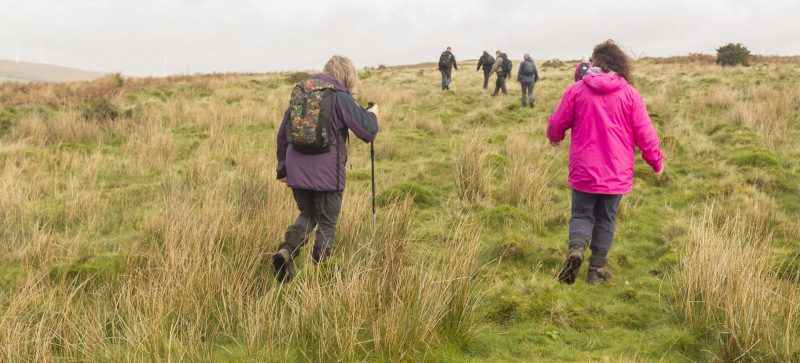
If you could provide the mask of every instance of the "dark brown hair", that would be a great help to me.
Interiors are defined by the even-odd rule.
[[[625,78],[628,83],[633,86],[634,82],[632,75],[632,67],[631,60],[613,40],[610,39],[595,46],[592,56],[592,62],[593,66],[600,67],[605,72],[613,71],[621,77]]]

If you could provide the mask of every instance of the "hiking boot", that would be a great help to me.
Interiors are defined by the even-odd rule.
[[[272,262],[276,272],[276,278],[279,282],[284,283],[290,282],[293,277],[293,261],[291,253],[288,249],[281,249],[273,256],[273,260]]]
[[[584,254],[585,248],[580,245],[576,245],[571,248],[570,249],[561,271],[558,276],[558,281],[567,283],[568,284],[573,284],[576,279],[576,274],[584,259]]]
[[[601,267],[596,268],[594,267],[589,267],[587,282],[595,286],[600,286],[605,280],[611,279],[611,273],[603,268]]]
[[[530,108],[534,108],[534,103],[532,102],[530,102],[529,105]]]
[[[318,248],[315,246],[312,250],[312,261],[315,265],[320,263],[324,263],[330,259],[331,251],[329,248],[324,249],[320,248]]]

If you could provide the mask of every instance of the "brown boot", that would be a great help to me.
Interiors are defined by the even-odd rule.
[[[611,273],[608,271],[601,267],[589,267],[587,282],[595,286],[599,286],[600,285],[607,280],[611,278]]]
[[[576,278],[577,272],[584,259],[585,246],[578,244],[570,248],[568,254],[561,271],[558,276],[558,281],[567,283],[568,284],[573,284]]]

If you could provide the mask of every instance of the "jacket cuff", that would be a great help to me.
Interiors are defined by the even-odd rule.
[[[276,179],[278,180],[282,179],[286,177],[286,173],[285,169],[283,170],[281,170],[277,171],[277,175]]]

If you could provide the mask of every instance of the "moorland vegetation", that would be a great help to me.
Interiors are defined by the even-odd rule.
[[[289,284],[276,283],[268,261],[296,213],[290,190],[275,180],[275,137],[293,85],[308,73],[227,74],[127,79],[114,74],[89,83],[0,84],[0,361],[172,360],[251,361],[799,361],[800,355],[800,63],[797,58],[755,57],[750,66],[721,67],[703,56],[640,60],[633,71],[665,153],[665,174],[657,181],[638,157],[632,193],[622,198],[609,266],[615,277],[598,288],[585,283],[585,268],[574,285],[557,284],[555,277],[563,261],[570,202],[566,174],[568,141],[553,149],[545,137],[546,121],[572,79],[574,63],[553,60],[541,65],[534,110],[520,107],[517,85],[509,83],[511,96],[492,98],[482,88],[481,72],[455,71],[450,92],[441,92],[436,66],[360,70],[359,100],[381,105],[381,132],[376,140],[377,228],[372,226],[369,145],[351,139],[344,202],[332,261],[314,266],[306,255],[297,262],[297,277]]]

